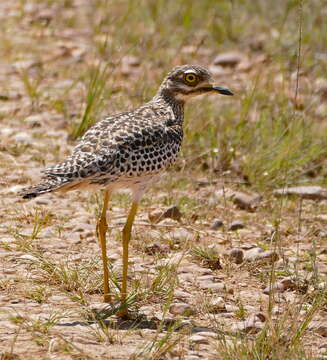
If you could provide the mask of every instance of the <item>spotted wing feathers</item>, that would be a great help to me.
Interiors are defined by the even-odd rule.
[[[104,187],[113,182],[134,178],[144,175],[151,175],[159,172],[170,165],[178,153],[182,138],[182,131],[181,126],[175,125],[172,114],[166,106],[162,109],[154,109],[148,106],[129,113],[125,113],[110,117],[101,121],[87,131],[73,151],[70,157],[63,162],[43,170],[44,175],[40,184],[23,190],[21,194],[24,198],[31,198],[48,192],[92,186]]]

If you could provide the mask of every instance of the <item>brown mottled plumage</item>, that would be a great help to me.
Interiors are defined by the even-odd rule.
[[[65,191],[76,189],[101,188],[105,189],[103,208],[97,224],[97,232],[102,252],[104,279],[104,302],[111,302],[111,296],[109,282],[108,262],[106,252],[106,232],[107,228],[106,213],[111,192],[116,188],[127,188],[131,189],[133,197],[132,207],[123,230],[123,276],[121,291],[121,300],[124,307],[127,291],[128,249],[132,227],[138,204],[147,185],[160,173],[169,167],[175,160],[182,144],[183,134],[184,102],[191,97],[206,93],[220,93],[226,95],[233,95],[230,91],[221,87],[213,86],[211,74],[203,67],[192,65],[183,65],[175,68],[167,75],[153,99],[135,110],[108,117],[96,124],[87,131],[73,151],[69,158],[55,166],[45,169],[43,178],[39,184],[23,190],[20,194],[25,198],[32,198],[48,192]],[[121,315],[126,315],[126,308],[122,308]]]
[[[185,65],[176,68],[167,75],[155,97],[149,102],[135,110],[108,117],[96,124],[87,131],[73,151],[70,157],[63,162],[44,170],[44,175],[40,184],[23,190],[21,195],[25,198],[32,198],[48,192],[86,188],[129,187],[137,191],[142,191],[150,180],[156,175],[169,167],[175,160],[180,149],[183,136],[184,101],[189,97],[210,91],[214,91],[211,84],[211,76],[208,71],[198,66]],[[185,74],[194,74],[199,78],[194,85],[186,84],[184,78]]]

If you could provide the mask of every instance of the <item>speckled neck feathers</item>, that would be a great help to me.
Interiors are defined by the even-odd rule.
[[[184,116],[184,101],[177,100],[173,95],[173,94],[166,90],[167,89],[162,89],[160,88],[158,92],[154,97],[148,104],[163,109],[167,110],[171,112],[172,118],[176,124],[180,124],[181,125],[183,124]]]

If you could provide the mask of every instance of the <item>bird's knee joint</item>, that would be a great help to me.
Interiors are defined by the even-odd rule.
[[[123,231],[122,229],[123,236],[128,236],[131,232],[131,228],[127,226],[124,226]]]
[[[100,228],[104,228],[106,231],[108,227],[106,219],[101,217],[101,218],[98,219],[97,227]]]

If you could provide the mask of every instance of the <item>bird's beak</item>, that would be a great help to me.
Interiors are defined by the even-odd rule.
[[[217,86],[212,86],[212,90],[224,95],[232,96],[234,95],[229,89]]]

